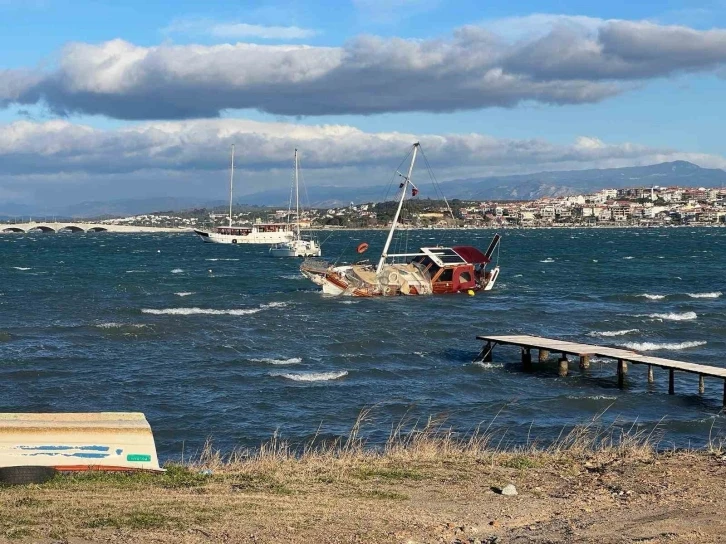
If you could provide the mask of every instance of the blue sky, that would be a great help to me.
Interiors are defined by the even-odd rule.
[[[310,126],[299,138],[318,142],[330,124],[360,131],[377,142],[391,140],[390,134],[402,133],[401,143],[409,137],[476,134],[482,151],[472,150],[444,169],[443,178],[558,168],[580,168],[645,163],[651,160],[685,158],[711,166],[725,165],[726,143],[722,136],[726,108],[722,106],[726,79],[726,2],[526,1],[361,0],[261,2],[181,1],[173,2],[93,2],[61,0],[0,0],[0,109],[0,160],[0,198],[36,202],[48,186],[67,176],[76,180],[67,193],[71,199],[86,191],[95,198],[133,196],[120,188],[142,183],[152,170],[163,170],[166,181],[148,189],[156,195],[199,191],[185,180],[190,167],[217,176],[213,163],[223,155],[232,121],[257,122],[253,125],[234,125],[238,134],[267,141],[293,131],[279,126]],[[196,151],[197,163],[180,156],[177,164],[143,159],[137,168],[99,169],[99,152],[83,139],[84,130],[93,130],[116,145],[135,149],[153,126],[176,140],[167,150],[198,137],[196,120],[208,119],[207,138]],[[349,169],[355,168],[367,180],[383,172],[388,164],[343,160],[320,151],[313,159],[321,181],[356,180]],[[16,143],[23,138],[51,138],[68,145],[56,153],[58,168],[27,165]],[[249,155],[249,190],[283,173],[280,157]],[[14,147],[2,148],[3,131],[13,135]],[[286,58],[275,46],[295,48],[294,58]],[[90,191],[80,179],[103,181]],[[511,151],[526,148],[538,151],[523,157]],[[182,46],[197,46],[204,56],[195,61],[198,52]],[[233,43],[231,53],[214,47]],[[219,146],[220,154],[201,155]],[[477,163],[472,154],[490,157]],[[139,154],[128,152],[129,165]],[[547,46],[551,53],[536,57]],[[426,57],[420,66],[414,56]]]

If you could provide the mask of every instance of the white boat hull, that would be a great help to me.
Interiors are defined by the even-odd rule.
[[[321,254],[321,249],[314,240],[292,240],[294,241],[278,244],[270,248],[270,255],[276,257],[319,257]]]
[[[202,238],[206,243],[235,244],[277,244],[292,241],[294,234],[291,232],[254,232],[244,235],[232,235],[206,231],[195,230],[194,232]]]

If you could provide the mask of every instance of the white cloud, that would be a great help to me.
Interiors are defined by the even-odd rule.
[[[88,113],[123,119],[176,119],[219,116],[223,110],[250,108],[281,115],[367,114],[410,111],[445,112],[493,107],[514,107],[522,103],[563,104],[594,103],[621,93],[646,80],[690,72],[719,73],[726,65],[726,29],[702,31],[680,26],[665,26],[651,23],[562,16],[538,15],[460,28],[450,38],[422,40],[360,36],[340,47],[321,47],[300,45],[263,45],[248,43],[210,45],[162,45],[144,48],[119,39],[97,44],[71,43],[62,50],[57,67],[50,71],[6,70],[0,79],[0,105],[45,103],[56,114]]]
[[[419,139],[439,180],[499,174],[638,165],[677,160],[689,160],[706,167],[726,167],[726,160],[722,156],[683,152],[628,143],[606,143],[594,137],[582,137],[568,145],[555,144],[541,139],[516,140],[496,138],[481,134],[418,135],[401,133],[368,133],[347,125],[311,125],[261,122],[236,119],[154,122],[113,130],[101,130],[64,121],[38,123],[22,121],[0,126],[0,192],[29,194],[49,186],[74,189],[83,199],[98,198],[112,194],[116,197],[163,194],[223,198],[230,143],[237,143],[238,195],[266,189],[288,187],[294,148],[300,149],[308,185],[368,186],[386,183],[408,146]]]
[[[296,26],[275,26],[252,24],[237,22],[224,22],[203,18],[185,18],[176,20],[162,30],[166,34],[184,34],[196,36],[208,36],[213,38],[226,40],[249,39],[276,40],[298,40],[310,38],[316,35],[317,31]]]

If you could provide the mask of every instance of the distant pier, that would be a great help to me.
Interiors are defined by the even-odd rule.
[[[669,394],[675,394],[675,370],[699,375],[698,392],[702,394],[705,390],[705,377],[719,378],[723,380],[723,405],[726,406],[726,368],[717,367],[642,355],[632,351],[610,347],[569,342],[560,340],[527,335],[515,336],[496,336],[480,335],[475,338],[487,342],[475,361],[491,361],[493,348],[497,345],[507,345],[518,346],[521,350],[521,360],[525,370],[532,370],[532,350],[538,350],[538,361],[543,362],[548,360],[550,353],[559,354],[559,376],[566,376],[569,371],[569,356],[578,357],[580,369],[589,369],[591,355],[611,359],[617,362],[617,372],[618,384],[622,389],[628,369],[628,363],[647,365],[647,383],[654,383],[654,367],[665,369],[669,371]]]
[[[25,223],[0,223],[0,233],[18,233],[41,232],[53,233],[58,232],[74,232],[78,233],[87,232],[141,233],[142,232],[148,233],[175,232],[192,232],[192,228],[173,228],[111,224],[105,223],[79,222],[29,222]]]

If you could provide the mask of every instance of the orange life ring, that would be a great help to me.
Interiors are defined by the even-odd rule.
[[[367,250],[369,246],[368,243],[364,242],[363,242],[357,246],[357,251],[359,254],[363,253]]]

